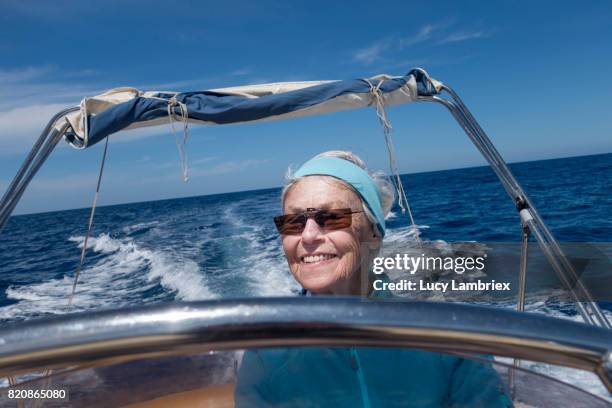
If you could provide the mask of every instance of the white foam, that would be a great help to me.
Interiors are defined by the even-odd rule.
[[[110,253],[122,249],[122,245],[121,241],[117,240],[111,238],[108,234],[105,233],[96,238],[91,236],[88,240],[88,248],[95,252]],[[76,242],[79,249],[83,249],[84,240],[84,236],[74,236],[67,239],[72,242]]]
[[[251,290],[250,296],[270,297],[291,295],[300,288],[299,284],[294,280],[290,272],[280,243],[276,231],[270,231],[268,236],[261,225],[253,225],[243,218],[237,210],[237,204],[224,209],[223,217],[224,221],[243,231],[239,234],[234,235],[232,239],[241,238],[248,244],[243,250],[244,255],[240,262],[242,267],[234,272],[242,275],[242,279],[246,280]],[[242,201],[241,206],[249,204]]]
[[[7,297],[19,302],[0,308],[0,318],[15,320],[24,319],[34,315],[47,314],[61,314],[73,311],[96,309],[102,307],[115,307],[131,305],[146,302],[155,302],[156,298],[143,299],[141,293],[154,288],[158,283],[171,292],[175,292],[175,298],[182,300],[201,300],[217,297],[208,288],[206,280],[195,261],[183,258],[171,252],[144,249],[131,238],[119,239],[110,237],[107,233],[89,239],[88,246],[93,252],[104,255],[92,265],[86,264],[81,273],[72,309],[68,308],[67,303],[72,287],[75,270],[65,271],[64,277],[33,284],[18,286],[10,286],[6,291]],[[77,236],[68,238],[82,249],[84,237]]]
[[[391,229],[387,229],[386,234],[384,238],[384,243],[393,243],[399,241],[408,243],[412,241],[416,242],[415,238],[416,232],[412,225],[403,227]],[[416,225],[416,229],[419,233],[421,235],[422,230],[430,228],[426,225]]]
[[[181,300],[190,301],[209,299],[217,297],[207,286],[205,277],[195,261],[170,257],[151,251],[145,251],[150,263],[150,269],[148,275],[148,281],[154,281],[159,279],[162,286],[177,292],[177,298]]]
[[[154,221],[138,223],[121,228],[123,232],[129,235],[131,233],[135,231],[153,227],[159,226],[160,222],[160,221],[155,220],[157,221]]]

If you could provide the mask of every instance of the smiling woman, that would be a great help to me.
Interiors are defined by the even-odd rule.
[[[369,174],[362,160],[350,152],[330,151],[321,154],[306,163],[294,174],[287,175],[288,183],[282,193],[282,205],[285,215],[276,217],[275,221],[282,236],[283,248],[292,274],[304,289],[314,294],[347,295],[358,295],[362,286],[361,276],[368,276],[368,271],[361,271],[363,265],[369,266],[380,248],[385,231],[384,218],[389,212],[394,200],[394,189],[382,172]]]
[[[462,358],[410,350],[349,347],[345,348],[304,348],[247,350],[242,360],[235,396],[237,406],[388,406],[478,406],[505,407],[512,406],[497,375],[488,363],[479,364]],[[386,228],[385,219],[394,200],[394,188],[382,173],[369,173],[363,161],[349,151],[328,151],[306,162],[295,174],[288,173],[288,182],[282,193],[283,214],[273,219],[282,238],[283,249],[293,276],[304,289],[303,294],[320,295],[368,295],[371,289],[371,266],[381,247]],[[391,297],[390,291],[377,291],[375,297]]]

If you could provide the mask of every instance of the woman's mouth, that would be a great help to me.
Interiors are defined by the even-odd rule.
[[[309,255],[301,257],[300,259],[302,263],[311,264],[313,264],[323,262],[337,257],[337,255],[333,254],[317,254],[315,255]]]

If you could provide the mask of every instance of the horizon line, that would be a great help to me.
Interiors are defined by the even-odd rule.
[[[109,204],[98,206],[95,208],[104,208],[117,206],[150,203],[204,197],[212,197],[222,195],[226,195],[279,189],[283,186],[274,186],[272,187],[264,187],[246,190],[232,191],[197,195],[183,196],[153,200],[128,202]],[[583,157],[598,156],[612,154],[612,152],[600,153],[572,156],[567,156],[543,159],[520,161],[506,162],[508,165],[546,161],[558,160]],[[400,176],[413,175],[463,170],[486,167],[492,167],[488,164],[483,165],[460,167],[444,169],[411,172],[407,173],[401,173]],[[13,214],[8,218],[16,217],[40,214],[47,214],[68,211],[75,211],[91,209],[91,206],[85,207],[69,208],[57,210],[34,212],[26,212],[17,214]]]

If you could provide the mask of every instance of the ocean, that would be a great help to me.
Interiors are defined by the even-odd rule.
[[[287,268],[272,217],[280,213],[280,188],[109,206],[97,208],[94,224],[73,307],[68,309],[67,303],[87,227],[89,208],[11,217],[0,237],[0,320],[2,324],[44,316],[98,309],[168,302],[240,297],[297,295],[299,288]],[[520,242],[520,225],[516,209],[489,166],[401,175],[422,239],[427,242]],[[609,243],[612,237],[612,153],[511,164],[511,169],[559,241],[566,242]],[[385,241],[414,241],[408,217],[395,207],[387,222],[388,232]],[[556,306],[540,298],[527,303],[528,311],[579,320],[574,309],[566,305]],[[612,320],[610,303],[602,302],[606,315]],[[492,305],[515,308],[513,301]]]
[[[299,288],[290,275],[272,219],[280,210],[280,188],[101,207],[97,208],[94,224],[72,312],[102,308],[185,300],[254,296],[275,296],[296,294]],[[0,322],[6,322],[68,312],[67,302],[87,227],[89,208],[11,217],[0,237]],[[519,242],[520,238],[519,218],[513,204],[488,166],[462,169],[403,175],[402,179],[422,238],[427,241]],[[612,154],[597,155],[519,163],[509,166],[558,240],[562,242],[610,242],[612,235]],[[395,207],[388,221],[387,241],[414,240],[408,217]]]

